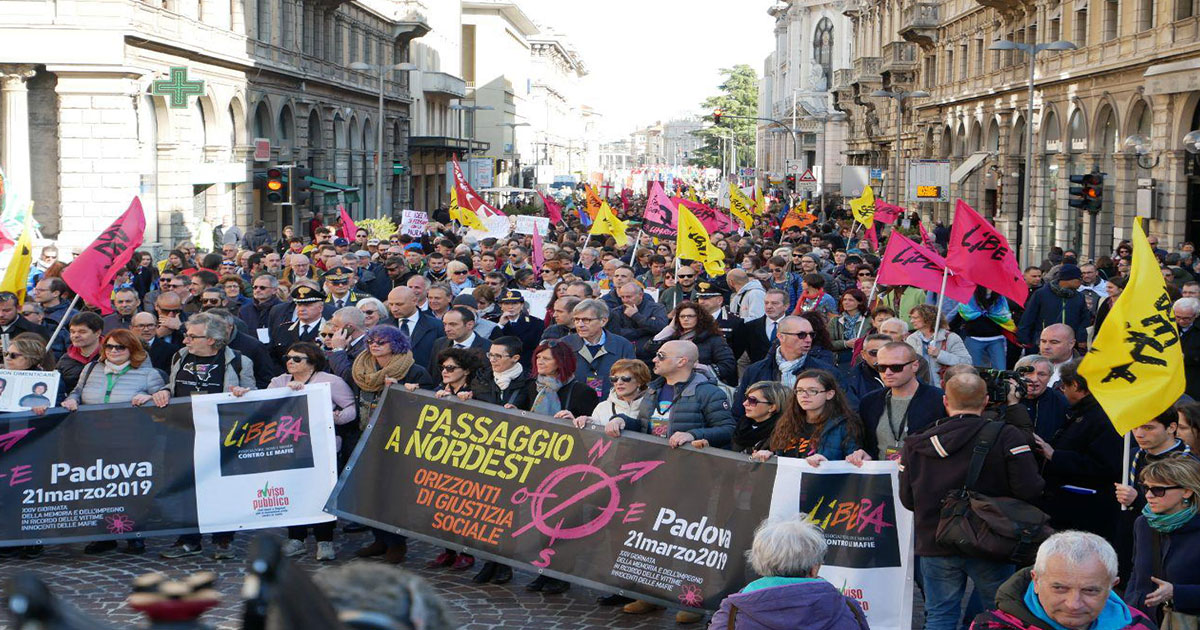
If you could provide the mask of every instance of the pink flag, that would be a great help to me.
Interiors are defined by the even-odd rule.
[[[887,203],[877,198],[875,204],[875,209],[874,220],[881,223],[891,224],[904,215],[905,211],[903,207]]]
[[[340,228],[339,229],[343,237],[349,241],[353,242],[356,236],[357,228],[355,224],[343,206],[338,204]]]
[[[0,226],[0,253],[11,247],[15,246],[15,241],[3,226]]]
[[[677,224],[678,206],[666,195],[660,182],[654,181],[649,184],[650,188],[643,217],[642,231],[654,237],[675,240],[678,229]]]
[[[737,229],[728,214],[706,205],[688,200],[682,197],[671,197],[672,202],[687,207],[701,222],[709,233],[719,232],[727,234]]]
[[[881,284],[891,286],[911,286],[939,293],[941,287],[946,261],[936,253],[913,242],[898,231],[894,231],[889,238],[882,260],[877,280]],[[952,274],[946,280],[946,296],[960,302],[965,302],[971,299],[975,286],[961,276]]]
[[[872,252],[878,252],[879,250],[878,236],[876,226],[871,227],[866,229],[866,236],[870,244]]]
[[[136,250],[143,242],[146,223],[140,199],[135,197],[126,211],[98,236],[62,273],[62,278],[75,293],[88,304],[97,308],[104,314],[111,314],[114,310],[110,303],[114,277],[132,258]]]
[[[924,227],[923,222],[918,222],[918,226],[920,235],[922,242],[926,247],[933,248],[934,246],[934,242],[929,236],[927,232]]]
[[[560,206],[552,199],[544,195],[539,190],[538,194],[541,199],[542,200],[551,224],[560,225],[563,220]]]
[[[532,250],[531,259],[535,272],[540,273],[545,260],[543,248],[543,241],[535,221],[534,226],[534,231],[532,241]]]
[[[1028,296],[1028,287],[1024,280],[1015,255],[1004,236],[959,198],[957,202],[948,251],[947,262],[952,270],[973,282],[991,289],[1023,306]]]

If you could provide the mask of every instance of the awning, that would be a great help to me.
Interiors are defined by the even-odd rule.
[[[953,171],[950,178],[952,184],[960,184],[982,166],[987,159],[991,157],[992,153],[988,151],[980,151],[974,153],[965,159],[960,166]]]

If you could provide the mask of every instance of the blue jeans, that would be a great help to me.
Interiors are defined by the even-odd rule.
[[[999,339],[988,341],[980,341],[969,336],[964,338],[964,343],[972,359],[973,364],[978,367],[990,368],[998,370],[1004,370],[1006,366],[1007,339]]]
[[[962,604],[968,577],[972,581],[985,607],[992,607],[998,589],[1015,571],[1014,565],[961,556],[922,556],[920,560],[925,600],[925,630],[957,630],[962,614]]]

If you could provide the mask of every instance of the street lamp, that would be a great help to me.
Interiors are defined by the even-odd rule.
[[[472,179],[472,165],[471,156],[474,150],[477,122],[474,118],[474,112],[479,111],[489,111],[495,108],[491,106],[465,105],[460,102],[449,105],[449,109],[457,111],[472,111],[472,120],[471,131],[467,153],[467,183],[474,187]]]
[[[394,70],[407,71],[418,70],[417,66],[411,63],[390,64],[382,65],[369,64],[364,62],[352,62],[349,67],[354,70],[365,72],[377,72],[379,77],[378,100],[377,142],[375,159],[376,163],[376,218],[382,217],[382,202],[383,198],[382,177],[383,168],[382,163],[384,135],[384,82],[387,72]]]
[[[820,159],[821,169],[820,187],[821,187],[819,211],[824,212],[824,200],[826,189],[826,181],[825,177],[826,169],[826,148],[827,128],[828,122],[841,122],[847,120],[847,116],[844,112],[836,111],[826,112],[810,115],[805,119],[820,122],[822,125],[820,148]]]
[[[1008,40],[997,40],[990,45],[988,49],[998,51],[1021,51],[1029,56],[1028,93],[1025,146],[1026,150],[1025,163],[1025,200],[1023,213],[1018,213],[1017,239],[1022,261],[1029,260],[1029,242],[1024,237],[1024,213],[1032,213],[1033,195],[1032,177],[1033,173],[1033,112],[1036,58],[1037,54],[1043,51],[1063,51],[1076,49],[1077,45],[1071,42],[1062,40],[1040,44],[1030,44],[1013,42]]]
[[[502,123],[501,126],[509,127],[512,132],[512,145],[511,143],[512,150],[509,154],[513,156],[510,162],[510,168],[513,168],[512,164],[515,160],[517,154],[515,144],[515,129],[518,127],[523,127],[532,126],[528,123],[523,122],[519,123],[514,123],[510,122],[508,123]],[[513,175],[510,175],[510,179],[509,181],[510,185],[517,186],[512,182],[517,173],[514,169]]]
[[[895,164],[893,192],[891,203],[900,205],[900,167],[901,137],[904,102],[911,98],[928,98],[931,93],[921,90],[907,92],[899,90],[881,90],[872,91],[871,97],[883,97],[895,99],[897,106],[897,113],[895,147]]]

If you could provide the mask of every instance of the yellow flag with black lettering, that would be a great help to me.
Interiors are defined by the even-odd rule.
[[[627,230],[627,225],[616,217],[608,203],[606,201],[602,201],[590,230],[589,235],[610,235],[616,240],[618,248],[624,245],[628,239]]]
[[[460,208],[456,189],[452,188],[450,192],[450,197],[451,199],[449,209],[449,215],[452,221],[459,221],[461,224]]]
[[[1087,381],[1089,389],[1105,411],[1118,432],[1123,435],[1169,409],[1185,391],[1185,377],[1179,330],[1174,322],[1172,301],[1166,290],[1159,266],[1139,219],[1133,226],[1133,252],[1129,280],[1094,338],[1091,348],[1077,370]]]
[[[471,230],[488,231],[488,229],[481,221],[476,213],[468,208],[460,207],[458,213],[458,219],[463,226]]]
[[[753,220],[754,204],[737,185],[728,182],[728,186],[730,201],[730,213],[743,224],[748,231],[753,225]]]
[[[862,195],[858,198],[849,201],[854,219],[868,229],[873,228],[875,208],[875,200],[871,186],[865,186]]]
[[[712,244],[710,236],[706,229],[696,216],[685,206],[681,204],[678,207],[678,220],[677,255],[679,259],[698,260],[703,262],[706,270],[712,276],[725,274],[724,252]]]

